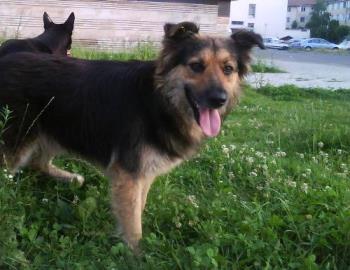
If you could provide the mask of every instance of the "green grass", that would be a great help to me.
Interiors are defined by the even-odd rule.
[[[350,183],[349,179],[350,159],[350,99],[347,91],[304,90],[291,86],[277,88],[268,86],[256,91],[246,87],[241,103],[227,118],[220,137],[207,141],[199,154],[156,182],[152,187],[143,220],[144,236],[142,243],[143,255],[136,259],[114,233],[115,223],[110,210],[108,187],[108,181],[96,169],[81,161],[66,156],[55,161],[62,167],[86,176],[86,184],[82,187],[57,182],[36,172],[27,170],[13,177],[3,170],[0,175],[0,269],[339,269],[347,269],[350,264]],[[85,58],[98,57],[109,59],[111,54],[83,54]],[[126,59],[127,55],[113,54],[112,59]]]
[[[256,61],[258,62],[252,64],[252,70],[253,72],[262,73],[284,73],[286,72],[277,67],[273,65],[266,64],[264,61],[260,60]]]
[[[144,60],[148,60],[155,59],[157,55],[157,50],[150,44],[148,45],[141,45],[134,48],[128,51],[116,52],[110,52],[98,50],[89,50],[82,48],[75,48],[72,50],[72,54],[74,57],[87,59],[92,60],[92,59],[111,60],[128,60],[133,59]]]

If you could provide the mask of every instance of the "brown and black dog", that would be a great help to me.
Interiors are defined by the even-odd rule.
[[[12,53],[21,52],[25,52],[46,53],[60,55],[68,55],[71,48],[72,40],[72,35],[74,26],[75,16],[73,12],[70,15],[66,21],[62,24],[55,24],[45,11],[43,15],[44,28],[44,32],[38,36],[34,38],[22,39],[12,39],[8,40],[1,44],[0,49],[0,57]]]
[[[75,154],[99,165],[110,178],[113,211],[118,219],[123,238],[132,249],[136,250],[142,235],[141,217],[150,187],[156,176],[163,174],[193,155],[205,138],[218,136],[223,119],[238,100],[242,77],[248,72],[251,48],[256,45],[263,48],[261,37],[254,33],[245,31],[237,32],[229,38],[216,38],[199,34],[199,29],[194,23],[185,22],[177,24],[166,24],[162,49],[156,61],[89,61],[42,54],[39,56],[26,53],[13,54],[0,59],[0,106],[9,106],[12,114],[3,138],[5,144],[2,150],[6,161],[13,173],[27,165],[38,169],[47,174],[65,181],[76,180],[82,184],[84,180],[82,176],[62,170],[52,164],[52,160],[56,155],[66,152]]]

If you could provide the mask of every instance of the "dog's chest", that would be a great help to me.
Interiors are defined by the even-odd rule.
[[[180,158],[169,158],[169,156],[165,155],[154,149],[150,148],[147,148],[143,151],[141,164],[142,164],[141,168],[142,172],[145,176],[151,176],[155,177],[166,173],[178,165],[184,160]]]

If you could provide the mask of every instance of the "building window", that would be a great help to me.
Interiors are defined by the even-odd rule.
[[[254,27],[254,23],[248,23],[248,28],[249,28],[253,29]]]
[[[305,6],[301,6],[301,11],[304,12],[306,11],[306,7]]]
[[[288,7],[288,12],[291,12],[291,7]]]
[[[218,1],[218,16],[221,17],[230,17],[230,1]]]
[[[242,21],[231,21],[231,24],[234,25],[242,25],[245,23]]]
[[[300,22],[303,22],[301,23],[305,22],[305,17],[301,17],[300,20]]]
[[[343,8],[346,8],[347,4],[346,6],[346,1],[344,1],[343,4]]]
[[[249,16],[254,17],[255,17],[256,13],[256,4],[249,4]]]
[[[291,22],[290,21],[290,17],[287,17],[287,23]]]

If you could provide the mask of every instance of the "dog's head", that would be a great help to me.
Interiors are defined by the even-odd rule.
[[[156,79],[157,85],[169,101],[170,105],[177,109],[183,120],[192,128],[200,129],[203,134],[209,137],[216,136],[220,130],[222,117],[226,115],[238,100],[241,80],[249,69],[249,54],[254,45],[264,49],[261,36],[252,32],[242,31],[232,34],[230,38],[217,38],[200,35],[198,26],[190,22],[183,22],[178,24],[168,24],[164,25],[165,36],[163,40],[163,48],[157,63],[157,74]]]
[[[73,12],[69,15],[66,21],[62,24],[55,24],[45,11],[43,15],[44,29],[44,34],[46,39],[45,42],[49,47],[53,54],[64,55],[69,55],[71,47],[72,41],[72,35],[74,27],[75,16]]]

